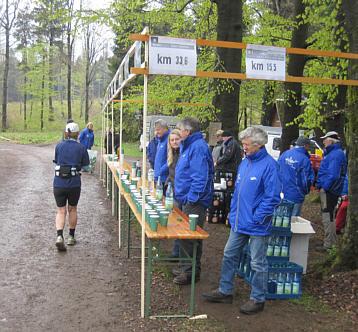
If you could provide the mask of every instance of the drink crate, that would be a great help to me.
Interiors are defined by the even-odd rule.
[[[273,232],[278,231],[283,231],[287,230],[290,231],[291,225],[291,220],[294,203],[290,202],[286,200],[282,200],[275,210],[272,220],[272,228]]]
[[[301,283],[303,267],[292,262],[283,263],[281,262],[277,262],[269,264],[268,275],[268,279],[266,292],[265,297],[267,299],[290,299],[297,298],[301,297],[302,293]],[[244,279],[251,287],[251,284],[254,272],[248,263],[245,270]]]
[[[269,273],[267,289],[266,295],[266,299],[286,299],[299,298],[302,294],[302,290],[301,286],[303,267],[293,262],[281,263],[283,262],[273,262],[269,264]],[[282,286],[279,285],[280,281],[278,279],[281,275],[284,280],[281,280]]]

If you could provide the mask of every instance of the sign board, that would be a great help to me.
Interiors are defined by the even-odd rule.
[[[194,76],[196,75],[197,58],[196,47],[196,39],[186,39],[157,36],[149,36],[149,74],[185,75]]]
[[[217,142],[216,134],[217,130],[223,129],[222,128],[222,123],[220,122],[210,122],[209,125],[209,145],[211,146],[215,146]]]
[[[286,73],[286,48],[268,46],[247,44],[246,53],[246,78],[262,79],[273,80],[278,80],[285,81]]]

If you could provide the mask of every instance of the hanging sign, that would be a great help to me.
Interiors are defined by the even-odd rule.
[[[196,40],[192,39],[185,39],[157,36],[149,36],[149,74],[185,75],[194,76],[196,75],[197,56],[196,49]]]
[[[246,53],[246,78],[262,79],[273,80],[278,80],[285,81],[286,73],[286,48],[268,46],[247,44]]]

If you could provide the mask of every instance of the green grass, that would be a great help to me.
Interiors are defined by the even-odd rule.
[[[51,143],[62,140],[62,131],[55,131],[53,132],[10,132],[0,133],[0,136],[3,136],[7,138],[12,139],[16,141],[16,143],[27,144],[46,144]]]
[[[304,306],[307,309],[311,311],[320,312],[332,312],[332,310],[326,305],[322,303],[311,295],[310,296],[307,292],[303,291],[302,295],[300,298],[291,300],[289,301],[295,304]]]

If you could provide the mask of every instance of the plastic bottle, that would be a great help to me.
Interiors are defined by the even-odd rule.
[[[280,237],[278,236],[273,237],[275,238],[274,243],[275,243],[274,248],[273,256],[280,256],[281,252],[281,250]]]
[[[123,166],[124,158],[124,150],[122,147],[120,154],[120,162],[121,168]]]
[[[160,176],[158,178],[156,189],[156,199],[160,201],[162,201],[163,197],[163,185],[161,181]]]
[[[267,256],[272,256],[273,254],[274,244],[273,239],[274,239],[272,235],[269,240],[267,251]]]
[[[134,160],[132,163],[131,173],[131,177],[133,178],[136,177],[136,163]]]
[[[173,190],[171,182],[169,182],[166,193],[165,202],[165,206],[166,210],[172,212],[173,210]]]
[[[71,175],[73,178],[76,174],[76,167],[71,167]]]
[[[292,282],[291,278],[290,273],[286,273],[286,280],[284,284],[284,294],[291,294],[292,292]]]
[[[60,165],[56,165],[55,168],[55,175],[58,176],[60,175]]]
[[[283,240],[283,242],[281,248],[281,256],[283,257],[287,257],[288,255],[288,237],[284,237]]]
[[[151,193],[153,192],[154,184],[154,171],[151,167],[148,172],[148,186]]]
[[[277,288],[276,293],[279,295],[283,294],[284,284],[282,272],[280,272],[278,277],[277,284]]]
[[[294,276],[292,283],[292,294],[299,294],[300,286],[299,278],[297,273],[295,273]]]

